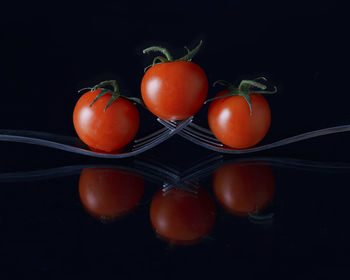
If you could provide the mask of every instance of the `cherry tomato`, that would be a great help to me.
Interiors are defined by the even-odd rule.
[[[108,220],[117,218],[126,214],[133,210],[138,204],[142,197],[144,189],[144,181],[142,177],[135,173],[114,168],[87,168],[82,171],[79,181],[79,194],[81,202],[86,210],[93,216],[104,220]]]
[[[177,188],[173,188],[165,192],[159,190],[153,198],[151,203],[150,212],[150,217],[153,227],[160,237],[173,244],[186,245],[198,242],[204,235],[208,233],[213,226],[215,221],[216,211],[214,203],[208,192],[200,188],[197,193],[193,193],[187,190]]]
[[[236,215],[245,216],[256,212],[263,209],[269,204],[273,197],[275,188],[275,180],[271,169],[268,165],[260,163],[253,163],[246,162],[242,163],[232,163],[219,167],[214,171],[213,178],[213,191],[219,203],[230,212]]]
[[[91,148],[95,150],[107,152],[113,152],[119,150],[128,144],[135,136],[138,130],[140,121],[139,113],[136,107],[128,100],[122,97],[118,98],[105,110],[107,104],[111,97],[111,93],[107,93],[99,98],[94,104],[90,105],[101,91],[100,89],[93,91],[89,91],[82,95],[76,104],[73,115],[73,121],[75,129],[80,139]]]
[[[145,104],[152,113],[160,118],[167,120],[180,120],[185,119],[195,114],[202,106],[207,96],[208,86],[207,78],[202,68],[193,62],[183,61],[175,61],[173,62],[169,62],[157,64],[147,70],[142,80],[141,87],[142,98]]]
[[[208,123],[211,130],[217,139],[226,145],[233,148],[242,149],[253,146],[263,139],[267,133],[269,129],[271,121],[271,115],[270,108],[265,98],[260,94],[250,94],[252,110],[252,115],[248,104],[244,97],[238,95],[221,98],[211,101],[208,111]],[[229,94],[230,90],[224,90],[217,95],[218,96]]]

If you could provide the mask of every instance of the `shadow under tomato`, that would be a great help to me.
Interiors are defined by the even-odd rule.
[[[144,188],[144,179],[136,173],[115,168],[85,168],[81,173],[79,181],[79,194],[81,202],[86,211],[92,216],[104,221],[111,221],[126,215],[132,211],[138,204],[143,196]]]
[[[212,183],[215,196],[220,205],[229,212],[234,215],[246,217],[251,215],[258,216],[260,211],[267,207],[269,205],[273,198],[275,190],[275,183],[274,176],[270,167],[266,163],[246,162],[241,162],[239,163],[231,163],[218,167],[213,174],[213,181]]]
[[[169,243],[175,245],[191,245],[200,242],[203,238],[212,228],[215,221],[216,213],[215,204],[208,192],[202,188],[197,188],[194,192],[174,187],[166,191],[159,189],[152,200],[150,208],[150,217],[153,228],[156,233],[160,238]]]

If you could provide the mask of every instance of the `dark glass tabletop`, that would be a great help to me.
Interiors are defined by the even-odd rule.
[[[225,156],[198,148],[176,136],[173,140],[146,154],[129,160],[99,161],[66,153],[62,159],[63,154],[46,148],[28,149],[23,158],[8,158],[8,165],[0,171],[1,199],[1,244],[2,272],[14,276],[23,277],[27,275],[59,278],[68,274],[77,277],[102,277],[110,275],[124,279],[135,279],[141,277],[161,279],[175,279],[181,277],[221,278],[232,276],[247,279],[263,278],[276,279],[331,278],[346,272],[348,262],[348,182],[350,178],[350,163],[345,160],[333,159],[329,160],[297,157],[288,156],[297,148],[305,149],[306,144],[297,146],[274,153],[244,157]],[[187,152],[192,149],[192,155],[179,153],[170,159],[160,154],[169,149],[175,142]],[[46,162],[29,156],[34,151],[51,155]],[[23,161],[14,167],[11,161]]]

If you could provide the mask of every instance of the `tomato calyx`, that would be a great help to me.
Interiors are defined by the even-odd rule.
[[[178,59],[174,59],[173,57],[167,49],[163,47],[157,46],[152,46],[147,48],[143,50],[143,53],[146,54],[153,52],[160,52],[165,56],[158,56],[154,58],[152,64],[149,66],[145,68],[145,71],[149,68],[157,64],[162,63],[172,62],[179,61],[186,61],[190,62],[197,53],[202,45],[203,41],[201,40],[197,46],[193,49],[191,50],[186,46],[184,47],[187,52],[187,54],[182,57]]]
[[[231,83],[227,81],[223,80],[219,80],[213,83],[214,88],[217,84],[224,86],[229,90],[228,94],[221,95],[207,100],[203,103],[205,104],[214,100],[227,97],[234,96],[241,96],[245,99],[249,106],[251,116],[253,113],[251,102],[250,94],[274,94],[277,92],[277,88],[275,85],[273,90],[269,91],[270,90],[266,90],[267,86],[257,81],[261,80],[266,81],[268,80],[264,77],[259,77],[252,80],[242,80],[237,88],[236,86],[235,86]],[[259,90],[257,90],[253,88],[257,88]]]
[[[145,106],[142,100],[138,98],[132,97],[128,97],[120,94],[120,91],[119,86],[116,80],[108,80],[106,81],[100,82],[100,83],[92,87],[87,87],[79,90],[78,93],[79,93],[85,90],[89,90],[93,92],[97,90],[101,90],[94,99],[89,106],[90,107],[100,98],[104,95],[110,92],[111,96],[111,97],[106,105],[104,109],[104,113],[112,103],[120,97],[122,97],[135,103],[137,103],[144,107],[146,107]],[[105,86],[109,86],[113,88],[112,90],[107,88],[105,88]]]

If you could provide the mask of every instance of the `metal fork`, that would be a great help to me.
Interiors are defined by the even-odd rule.
[[[219,147],[223,147],[224,146],[213,134],[210,130],[202,127],[192,122],[186,127],[185,127],[183,131],[180,131],[180,135],[186,135],[193,138],[198,139],[207,144],[212,145]],[[170,121],[173,125],[177,125],[177,121]]]
[[[200,139],[204,139],[208,140],[208,143],[213,143],[214,145],[223,146],[223,144],[213,136],[212,132],[208,129],[202,127],[196,124],[191,121],[188,125],[188,126],[184,127],[181,132],[178,133],[181,134],[185,134],[190,135],[193,137],[199,137]],[[169,121],[158,118],[157,121],[164,125],[165,127],[149,135],[137,140],[135,140],[136,146],[139,146],[138,142],[141,141],[146,140],[150,137],[154,135],[156,135],[166,131],[169,129],[171,130],[176,127],[178,122],[176,121]],[[165,123],[170,123],[168,124],[172,126],[166,126]]]
[[[160,130],[145,137],[135,140],[130,150],[116,154],[97,152],[92,151],[77,138],[42,132],[21,130],[0,130],[0,141],[9,142],[14,142],[38,145],[84,155],[103,158],[125,158],[137,155],[152,148],[168,139],[180,131],[193,121],[191,117],[182,121],[181,121],[176,124],[176,128],[170,129],[165,128]],[[162,120],[158,119],[159,123]]]
[[[224,147],[224,145],[218,140],[214,137],[211,131],[196,124],[192,122],[185,128],[177,133],[182,136],[184,138],[194,143],[204,147],[206,148],[211,147]],[[175,121],[161,120],[158,121],[165,126],[167,128],[171,130],[176,128],[177,126],[177,122]]]
[[[243,154],[261,151],[270,149],[278,147],[297,142],[308,139],[321,136],[350,131],[350,125],[345,125],[326,128],[304,133],[273,142],[274,143],[267,144],[246,149],[235,149],[222,144],[206,129],[197,125],[192,122],[191,124],[184,129],[178,132],[178,134],[190,141],[205,148],[210,149],[217,152],[231,154]],[[159,120],[159,122],[169,129],[176,129],[178,122],[162,120]]]
[[[177,133],[188,140],[203,147],[217,152],[231,154],[243,154],[261,151],[270,149],[312,138],[321,136],[350,131],[350,125],[337,126],[308,132],[280,140],[274,142],[269,144],[257,146],[247,149],[234,149],[220,143],[212,134],[209,130],[193,123],[193,117],[180,121],[168,121],[157,118],[157,121],[164,125],[165,127],[147,136],[136,140],[132,143],[131,148],[125,152],[115,154],[96,152],[92,151],[77,138],[42,132],[21,130],[0,130],[0,141],[25,143],[30,144],[39,145],[84,155],[103,158],[125,158],[137,155],[158,145]]]
[[[137,139],[134,140],[134,143],[132,148],[132,152],[137,152],[139,153],[154,147],[155,146],[166,140],[183,129],[189,124],[192,122],[193,116],[189,118],[184,120],[179,123],[179,127],[177,126],[176,125],[177,130],[175,131],[174,129],[170,130],[166,128],[163,128],[159,130],[144,137]],[[159,118],[157,118],[157,121],[161,123],[162,120]]]

